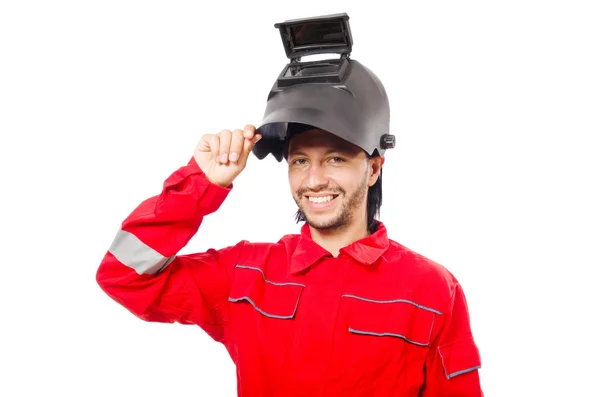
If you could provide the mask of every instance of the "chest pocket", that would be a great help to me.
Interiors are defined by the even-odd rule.
[[[404,299],[384,300],[376,300],[355,295],[343,294],[343,298],[348,300],[348,331],[353,334],[375,337],[390,338],[396,338],[417,346],[429,346],[435,319],[441,312]]]
[[[298,283],[288,282],[278,282],[270,280],[266,278],[262,269],[250,266],[236,265],[234,270],[229,299],[228,300],[233,303],[250,305],[255,311],[265,317],[277,319],[293,319],[295,315],[304,285]]]

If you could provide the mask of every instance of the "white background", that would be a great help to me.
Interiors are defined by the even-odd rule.
[[[0,7],[0,92],[2,271],[0,278],[0,396],[235,396],[235,371],[227,353],[196,327],[143,323],[107,297],[95,283],[95,272],[123,219],[144,199],[160,192],[164,178],[188,161],[201,134],[261,122],[268,90],[287,61],[275,24],[286,19],[347,11],[355,41],[353,57],[370,67],[385,83],[392,106],[392,128],[399,144],[386,157],[382,217],[393,239],[442,264],[453,272],[466,290],[474,332],[483,360],[481,379],[486,396],[549,396],[600,395],[598,334],[599,195],[600,71],[600,15],[594,1],[447,1],[393,2],[370,1],[236,2],[98,1],[4,1]],[[295,208],[287,184],[286,166],[270,157],[262,162],[252,158],[223,207],[207,219],[183,254],[232,244],[242,239],[273,241],[300,228],[292,221]]]

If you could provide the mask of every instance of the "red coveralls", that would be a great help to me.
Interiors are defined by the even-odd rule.
[[[460,285],[448,270],[388,238],[384,224],[380,224],[377,232],[342,249],[337,259],[311,240],[310,231],[304,224],[300,234],[283,236],[277,243],[252,243],[247,241],[219,250],[211,249],[204,253],[176,256],[197,231],[204,217],[217,210],[233,186],[227,189],[210,183],[193,159],[166,180],[161,194],[143,201],[126,219],[97,270],[97,282],[110,297],[144,321],[197,324],[215,340],[224,344],[237,367],[238,395],[244,397],[256,396],[401,397],[482,396],[478,371],[481,364],[479,352],[472,335],[467,305]]]

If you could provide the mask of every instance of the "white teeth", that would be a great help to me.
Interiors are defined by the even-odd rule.
[[[333,197],[331,194],[330,196],[318,197],[308,197],[309,201],[316,203],[321,203],[330,201],[334,198]]]

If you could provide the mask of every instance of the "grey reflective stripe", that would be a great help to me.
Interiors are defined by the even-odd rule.
[[[451,379],[453,377],[466,373],[476,370],[480,369],[482,367],[480,366],[476,366],[471,368],[470,368],[452,373],[452,374],[447,375],[447,379]]]
[[[409,300],[402,299],[388,300],[374,300],[353,295],[345,294],[341,296],[343,297],[347,297],[361,300],[374,303],[386,304],[389,303],[396,303],[400,302],[407,303],[411,304],[417,307],[434,313],[439,315],[443,314],[440,311],[421,305]]]
[[[457,371],[450,374],[446,374],[446,379],[450,379],[456,376],[476,370],[480,369],[481,365],[477,366],[476,366],[466,369]],[[446,372],[446,367],[444,363],[444,358],[441,352],[441,348],[439,346],[438,349],[438,353],[440,356],[442,365],[444,369],[444,372]]]
[[[260,272],[264,281],[270,284],[280,286],[284,286],[289,285],[305,287],[305,285],[298,283],[291,282],[281,283],[271,281],[267,279],[266,278],[262,269],[255,267],[248,266],[244,265],[239,265],[239,264],[234,267],[239,268],[248,269],[258,271]]]
[[[235,303],[236,302],[244,300],[248,302],[259,312],[264,315],[268,317],[279,319],[290,319],[294,317],[297,308],[298,302],[297,300],[296,304],[296,307],[294,308],[294,312],[290,315],[285,316],[281,315],[277,315],[268,313],[259,308],[249,297],[245,296],[237,298],[231,298],[231,296],[228,300]]]
[[[156,274],[165,268],[176,256],[165,257],[144,243],[132,233],[123,230],[119,230],[108,251],[113,255],[123,264],[133,269],[139,274]]]
[[[400,338],[405,340],[406,342],[420,346],[427,346],[430,344],[428,343],[422,343],[411,340],[407,338],[403,335],[399,334],[384,332],[386,333],[379,333],[364,331],[360,331],[349,327],[349,331],[353,333],[365,335],[380,336],[391,336]]]

